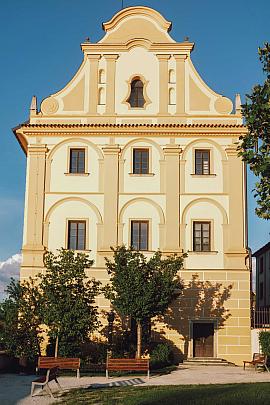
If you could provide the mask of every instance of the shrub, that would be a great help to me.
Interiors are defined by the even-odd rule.
[[[155,345],[155,347],[151,350],[150,351],[150,364],[152,369],[156,369],[165,367],[173,364],[173,353],[171,348],[168,344],[162,343]]]
[[[270,332],[265,331],[261,331],[259,334],[259,341],[263,354],[270,356]]]

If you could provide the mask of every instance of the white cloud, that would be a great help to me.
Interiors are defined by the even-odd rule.
[[[0,263],[0,301],[4,299],[6,297],[6,293],[4,291],[7,285],[9,284],[11,277],[17,279],[19,278],[19,274],[20,266],[22,258],[20,254],[16,254],[11,257],[5,261],[1,262]]]

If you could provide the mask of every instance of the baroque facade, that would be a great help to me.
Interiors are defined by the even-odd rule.
[[[188,41],[176,42],[169,34],[172,24],[156,11],[146,7],[131,7],[122,10],[103,26],[106,35],[97,43],[87,41],[81,45],[83,61],[77,73],[63,89],[43,100],[38,111],[35,96],[32,101],[29,122],[17,127],[14,132],[27,158],[27,168],[24,231],[22,254],[21,279],[26,279],[44,269],[43,256],[46,249],[54,251],[62,247],[86,251],[96,263],[87,273],[106,283],[108,277],[104,264],[104,257],[111,255],[110,247],[123,244],[132,245],[149,256],[158,249],[165,254],[188,252],[181,275],[187,286],[182,297],[176,301],[165,320],[156,324],[157,333],[172,342],[183,357],[219,357],[238,363],[250,357],[250,274],[247,260],[246,237],[245,174],[244,165],[237,156],[236,143],[240,135],[245,134],[240,111],[240,98],[236,97],[235,109],[230,100],[215,92],[206,85],[194,67],[190,57],[194,44]],[[109,310],[109,303],[101,296],[98,301],[100,309]]]

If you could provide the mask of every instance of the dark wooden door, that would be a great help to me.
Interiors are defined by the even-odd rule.
[[[213,357],[214,352],[213,348],[214,342],[214,324],[212,323],[193,323],[193,356],[196,357]]]

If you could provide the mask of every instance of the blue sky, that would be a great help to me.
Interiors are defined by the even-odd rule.
[[[103,35],[101,23],[110,19],[121,7],[121,0],[105,0],[97,2],[89,0],[34,0],[1,1],[0,10],[0,46],[1,52],[0,75],[1,90],[0,103],[0,142],[2,154],[0,161],[0,262],[19,252],[22,244],[22,232],[25,179],[25,157],[13,135],[11,128],[28,119],[28,111],[32,95],[37,95],[39,102],[45,97],[63,87],[72,77],[81,63],[82,57],[80,44],[88,36],[92,42],[98,41]],[[263,77],[257,55],[257,48],[265,41],[270,41],[270,0],[244,0],[220,2],[212,0],[191,0],[187,1],[175,0],[144,0],[139,1],[125,0],[124,6],[143,5],[155,8],[173,23],[172,37],[178,41],[182,41],[186,35],[195,43],[195,49],[192,55],[193,62],[206,83],[216,91],[233,99],[236,92],[240,93],[243,99],[255,83],[263,81]],[[249,243],[253,251],[269,241],[270,223],[256,218],[254,212],[255,202],[249,191]],[[253,178],[249,178],[249,189],[252,189]]]

